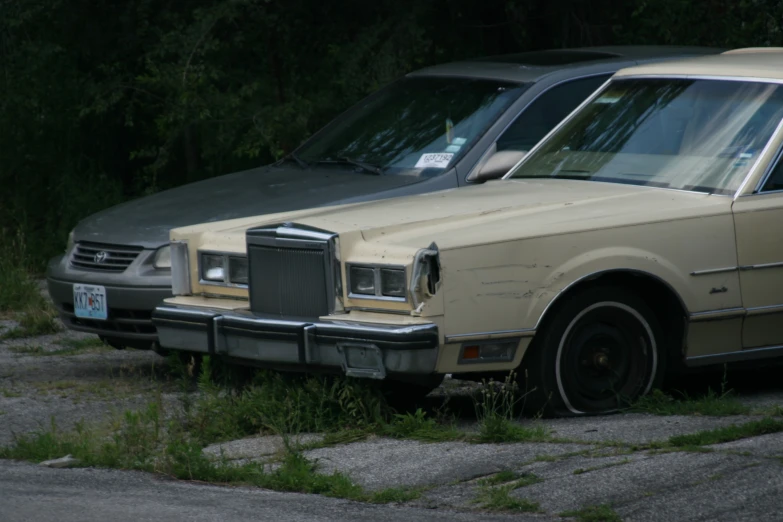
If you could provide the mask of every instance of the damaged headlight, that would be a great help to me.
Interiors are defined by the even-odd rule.
[[[441,283],[441,269],[440,265],[439,252],[436,244],[432,243],[427,249],[423,249],[418,252],[414,258],[410,292],[413,298],[413,305],[417,308],[423,303],[424,299],[435,295],[440,287]]]

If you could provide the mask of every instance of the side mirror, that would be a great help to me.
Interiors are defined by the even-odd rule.
[[[496,152],[488,158],[471,181],[478,182],[484,182],[489,180],[501,178],[526,155],[526,151],[505,150]]]

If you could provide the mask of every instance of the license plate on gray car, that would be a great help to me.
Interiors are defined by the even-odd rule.
[[[105,287],[94,285],[74,285],[73,290],[74,310],[76,317],[93,319],[106,320],[108,316],[108,312]]]

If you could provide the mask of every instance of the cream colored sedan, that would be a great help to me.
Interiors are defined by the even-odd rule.
[[[529,408],[564,415],[611,412],[655,387],[669,368],[783,356],[783,131],[783,49],[744,49],[708,57],[636,67],[620,71],[546,137],[505,178],[478,186],[396,199],[263,216],[176,229],[171,232],[174,294],[153,313],[164,348],[218,355],[261,366],[305,372],[334,372],[396,384],[398,390],[427,392],[446,374],[472,379],[514,370],[525,379]]]

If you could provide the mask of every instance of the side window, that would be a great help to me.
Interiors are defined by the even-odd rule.
[[[559,84],[544,92],[529,105],[523,111],[497,141],[497,151],[507,150],[528,151],[562,120],[608,79],[612,74],[606,74],[582,79],[574,80]]]
[[[777,162],[763,186],[760,192],[780,191],[783,190],[783,154],[778,157]]]

